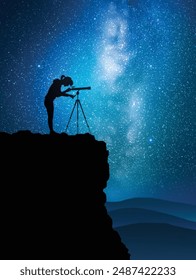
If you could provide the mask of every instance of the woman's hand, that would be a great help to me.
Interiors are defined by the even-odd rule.
[[[72,90],[71,88],[68,88],[64,91],[67,92],[68,92]]]

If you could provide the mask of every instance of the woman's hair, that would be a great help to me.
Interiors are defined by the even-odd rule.
[[[61,77],[61,81],[66,82],[66,84],[70,85],[71,87],[73,85],[73,81],[71,77],[63,75]]]

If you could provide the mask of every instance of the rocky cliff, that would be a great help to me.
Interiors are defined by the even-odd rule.
[[[0,206],[1,212],[1,248],[0,253],[1,259],[48,259],[79,260],[130,259],[130,253],[118,234],[113,228],[111,218],[108,214],[105,206],[106,196],[104,192],[109,178],[108,152],[105,142],[96,140],[92,135],[88,134],[69,136],[65,133],[54,135],[33,134],[29,131],[19,131],[12,134],[0,133],[1,165],[1,202]]]

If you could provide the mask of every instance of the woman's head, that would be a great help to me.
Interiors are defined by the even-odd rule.
[[[71,77],[62,75],[61,78],[62,85],[67,86],[72,86],[73,85],[73,81]]]

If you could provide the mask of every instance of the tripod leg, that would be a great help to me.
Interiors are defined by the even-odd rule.
[[[76,104],[78,100],[76,100],[73,108],[69,119],[67,124],[65,132],[66,131],[67,132],[68,127],[72,117],[74,110],[76,106]]]
[[[84,117],[85,121],[90,133],[91,133],[90,130],[90,128],[87,121],[86,117],[84,113],[84,111],[81,104],[80,100],[78,100],[80,106]]]

